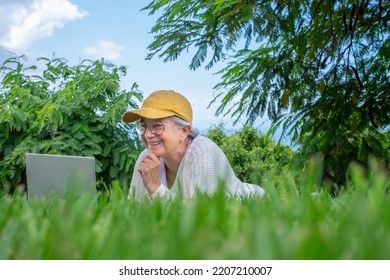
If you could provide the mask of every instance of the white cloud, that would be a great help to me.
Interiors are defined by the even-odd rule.
[[[87,14],[85,11],[80,11],[79,8],[68,0],[36,0],[31,2],[18,0],[20,1],[12,1],[0,2],[0,13],[2,17],[0,20],[0,44],[9,50],[13,51],[18,50],[25,50],[35,41],[44,37],[51,36],[56,28],[62,28],[66,22],[76,20],[83,17]]]
[[[105,58],[111,60],[116,60],[122,57],[120,52],[123,50],[123,47],[112,42],[103,40],[100,40],[96,46],[94,47],[85,47],[84,50],[85,53],[94,57],[95,58]]]

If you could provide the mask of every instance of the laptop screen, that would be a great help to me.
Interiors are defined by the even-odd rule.
[[[96,193],[95,160],[93,157],[72,156],[44,154],[26,153],[27,192],[28,199],[35,197],[43,197],[50,195],[62,196],[66,193],[78,194],[85,193]]]

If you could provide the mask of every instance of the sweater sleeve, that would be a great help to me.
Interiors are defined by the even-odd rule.
[[[227,196],[235,195],[236,196],[262,196],[264,192],[262,188],[256,185],[241,182],[236,176],[226,156],[220,148],[211,140],[203,136],[198,135],[193,141],[187,152],[183,174],[183,195],[192,197],[199,191],[208,195],[212,195],[217,191],[219,187],[224,187]]]

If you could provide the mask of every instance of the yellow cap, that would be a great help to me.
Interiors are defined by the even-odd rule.
[[[192,122],[193,114],[191,105],[189,101],[182,95],[172,90],[158,90],[149,95],[144,101],[141,107],[142,108],[130,110],[124,113],[122,117],[123,121],[127,123],[133,122],[138,120],[142,118],[156,119],[168,117],[173,116],[177,116],[189,122]]]

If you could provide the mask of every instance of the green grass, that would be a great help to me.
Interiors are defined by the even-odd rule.
[[[226,199],[220,194],[210,198],[201,195],[192,201],[168,203],[159,199],[152,203],[127,200],[127,193],[115,185],[110,194],[101,193],[93,197],[85,196],[77,198],[49,199],[28,201],[17,195],[11,198],[7,196],[0,197],[0,259],[204,259],[386,259],[390,259],[390,178],[374,164],[367,172],[357,167],[352,168],[348,189],[333,199],[324,187],[315,195],[310,194],[316,189],[316,170],[310,170],[297,181],[287,174],[281,179],[270,180],[265,187],[268,195],[262,199],[249,199],[241,201],[234,199]]]

